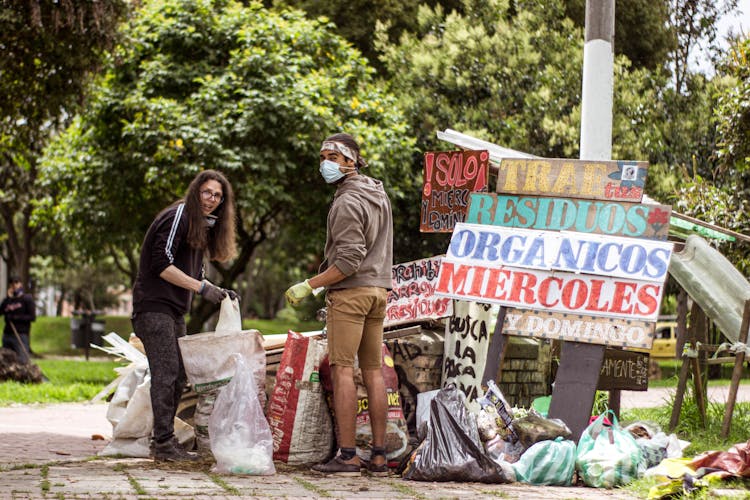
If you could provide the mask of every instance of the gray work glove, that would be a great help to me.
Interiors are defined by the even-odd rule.
[[[214,285],[207,280],[203,280],[203,286],[200,295],[210,302],[214,304],[219,304],[228,293],[223,289]]]
[[[224,289],[224,290],[232,301],[237,300],[239,303],[240,298],[238,293],[233,290],[229,289]]]

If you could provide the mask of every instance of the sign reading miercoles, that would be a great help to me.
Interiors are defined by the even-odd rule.
[[[604,161],[560,159],[503,159],[500,164],[496,188],[497,193],[510,194],[533,195],[618,201],[641,202],[647,173],[648,162],[635,161]]]
[[[488,151],[467,151],[427,152],[424,157],[424,185],[422,194],[420,232],[451,232],[455,224],[465,220],[470,192],[486,191],[488,186],[489,156]]]
[[[671,252],[671,243],[612,237],[597,241],[594,236],[577,233],[563,233],[514,230],[508,235],[505,228],[459,223],[454,230],[448,252],[442,262],[435,291],[436,295],[523,308],[598,316],[645,320],[657,319]]]
[[[442,256],[428,258],[394,265],[392,269],[392,289],[388,293],[384,327],[443,318],[452,315],[452,299],[445,297],[438,297],[434,295],[434,291]]]
[[[622,347],[651,348],[653,342],[655,322],[615,318],[593,317],[586,315],[573,314],[544,311],[531,311],[523,309],[510,308],[506,310],[503,327],[504,334],[589,343]]]
[[[471,193],[467,217],[465,222],[508,227],[579,232],[667,240],[672,206],[660,205],[650,205],[620,202],[556,198],[507,196],[493,193]]]

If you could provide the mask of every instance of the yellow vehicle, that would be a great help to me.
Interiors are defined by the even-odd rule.
[[[672,320],[666,320],[664,321],[658,321],[655,328],[654,339],[651,349],[645,349],[635,348],[630,350],[647,353],[649,354],[651,360],[676,359],[677,331],[677,323]]]

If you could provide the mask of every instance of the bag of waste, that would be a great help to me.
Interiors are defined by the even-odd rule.
[[[641,460],[641,450],[632,435],[620,427],[615,414],[612,410],[607,410],[594,420],[583,432],[578,444],[576,460],[576,467],[585,484],[592,487],[609,488],[626,484],[638,477],[638,466]],[[611,425],[606,427],[604,420],[609,413]]]
[[[233,354],[237,353],[242,354],[253,371],[257,393],[261,406],[265,407],[266,396],[265,392],[266,356],[262,336],[258,330],[241,330],[241,321],[238,301],[225,297],[222,302],[216,331],[184,336],[178,339],[184,366],[188,381],[192,386],[198,397],[194,417],[197,451],[205,456],[210,450],[210,440],[208,428],[208,421],[213,411],[215,402],[223,388],[228,384],[235,371]]]
[[[216,465],[212,468],[213,472],[256,475],[268,475],[276,473],[272,458],[273,450],[273,439],[258,396],[253,371],[241,354],[234,354],[236,370],[231,380],[216,398],[214,409],[209,419],[209,431],[211,450],[216,460]]]
[[[411,456],[403,475],[404,479],[423,481],[457,481],[495,483],[505,483],[510,482],[507,472],[484,452],[479,436],[475,419],[465,406],[466,396],[451,383],[439,392],[431,402],[428,428],[426,438]]]
[[[575,471],[576,449],[576,444],[572,441],[559,437],[552,441],[545,441],[537,442],[528,449],[513,466],[518,481],[532,484],[541,485],[570,486]]]
[[[553,419],[545,418],[532,411],[526,416],[513,420],[512,424],[519,441],[527,448],[538,442],[553,440],[559,437],[566,439],[571,436],[571,432],[567,425],[560,419]]]
[[[274,459],[294,465],[310,464],[324,461],[331,455],[334,443],[334,434],[331,416],[321,383],[320,366],[327,349],[327,339],[308,337],[289,330],[285,343],[273,390],[270,397],[267,414],[274,441]]]

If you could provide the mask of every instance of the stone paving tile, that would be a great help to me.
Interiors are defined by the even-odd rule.
[[[53,465],[48,467],[46,480],[49,485],[49,492],[51,496],[60,495],[67,496],[73,494],[129,494],[135,492],[126,475],[121,472],[114,470],[106,464],[101,464],[94,461],[68,464]]]
[[[25,469],[6,471],[0,474],[0,492],[6,492],[6,494],[11,494],[16,498],[27,498],[22,495],[26,494],[39,493],[41,485],[41,476],[39,468],[33,469]]]
[[[171,470],[151,469],[136,469],[132,468],[127,471],[134,482],[149,496],[160,495],[198,496],[205,495],[226,495],[226,490],[219,485],[203,472],[184,472]]]

